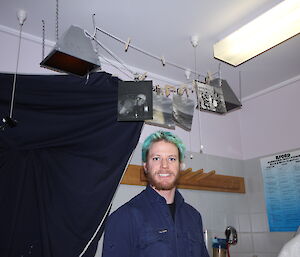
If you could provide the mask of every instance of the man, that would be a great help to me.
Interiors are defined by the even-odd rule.
[[[180,167],[184,158],[185,148],[181,140],[170,132],[159,131],[150,135],[144,142],[142,149],[142,159],[145,173],[148,180],[148,185],[146,189],[121,207],[110,216],[106,225],[104,240],[102,257],[202,257],[209,257],[204,243],[203,234],[202,222],[200,213],[191,206],[186,203],[180,193],[176,190],[176,186],[179,176]]]

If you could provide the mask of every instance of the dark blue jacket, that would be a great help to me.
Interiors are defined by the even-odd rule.
[[[202,222],[200,213],[191,206],[185,202],[180,193],[176,189],[175,198],[176,209],[175,214],[175,221],[173,220],[168,206],[164,198],[163,199],[155,190],[148,186],[145,190],[115,211],[108,219],[105,230],[103,249],[102,257],[209,257],[204,243],[203,234]]]

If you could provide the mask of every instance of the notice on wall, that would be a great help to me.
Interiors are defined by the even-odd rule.
[[[267,212],[270,230],[271,232],[280,231],[296,231],[300,224],[300,150],[298,150],[267,157],[260,160],[261,164],[264,185],[264,189]]]

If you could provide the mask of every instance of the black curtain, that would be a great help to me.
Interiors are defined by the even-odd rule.
[[[26,256],[49,257],[73,257],[79,255],[96,230],[111,200],[128,160],[138,141],[142,126],[142,122],[117,122],[117,91],[118,79],[106,73],[95,73],[90,75],[89,79],[65,75],[18,75],[16,82],[16,92],[13,116],[18,122],[17,126],[13,128],[8,127],[0,132],[0,257]],[[9,115],[13,78],[13,74],[0,74],[0,119]],[[94,256],[101,231],[83,256]]]

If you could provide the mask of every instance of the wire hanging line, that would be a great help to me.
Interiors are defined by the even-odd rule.
[[[130,79],[132,79],[132,77],[125,72],[124,71],[124,70],[119,67],[111,62],[110,60],[102,55],[99,54],[99,57],[106,61],[107,63],[122,73],[127,77]]]
[[[93,40],[95,40],[101,47],[101,43],[97,40],[96,35],[97,31],[99,31],[109,37],[125,45],[125,52],[127,52],[128,48],[131,48],[145,55],[158,61],[162,63],[163,66],[168,65],[179,69],[185,72],[185,71],[190,70],[190,69],[171,62],[167,61],[164,56],[160,57],[150,53],[135,46],[131,44],[130,43],[130,38],[126,41],[123,40],[105,31],[97,26],[95,26],[93,35],[92,35],[88,32],[85,29],[85,34]],[[195,70],[190,72],[194,74],[195,78],[200,78],[200,77],[204,78],[207,76],[197,73],[197,71]],[[211,75],[214,75],[218,73],[219,72],[216,72]],[[114,59],[116,59],[115,56]]]
[[[199,142],[200,148],[199,152],[202,153],[203,153],[202,149],[203,149],[201,134],[201,130],[200,113],[200,103],[198,98],[198,94],[196,94],[197,103],[199,111],[198,112],[198,130]],[[194,66],[195,72],[197,69],[197,44],[193,44],[194,50]],[[197,91],[197,80],[196,75],[195,73],[195,78],[194,83],[195,91]],[[192,157],[192,154],[191,155]]]
[[[241,71],[239,71],[239,101],[242,102],[242,78]]]
[[[106,47],[98,40],[96,39],[95,34],[93,35],[89,34],[89,32],[87,32],[86,30],[84,31],[86,36],[93,40],[103,49],[114,59],[120,64],[124,67],[123,68],[133,75],[136,74],[133,71],[126,66],[125,62],[124,62],[119,58],[111,51]]]
[[[20,24],[19,35],[19,41],[18,45],[17,58],[16,67],[14,75],[13,86],[12,90],[11,99],[10,109],[9,118],[12,118],[13,116],[13,110],[14,102],[16,87],[16,83],[18,68],[20,56],[20,49],[22,36],[22,32],[23,24]]]
[[[221,63],[219,63],[218,71],[219,83],[220,88],[222,85],[221,71]]]
[[[197,72],[196,74],[197,68],[197,47],[194,47],[194,80],[198,80],[199,78],[199,76],[197,76]]]

